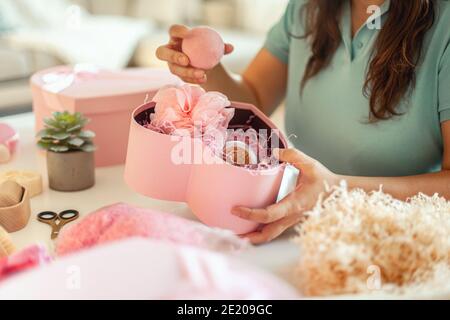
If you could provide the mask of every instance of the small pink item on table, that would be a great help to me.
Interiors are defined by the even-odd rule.
[[[153,210],[134,207],[126,204],[117,204],[102,208],[84,218],[78,223],[68,227],[62,231],[57,242],[56,251],[57,255],[64,255],[101,244],[131,237],[141,237],[162,240],[214,250],[227,251],[241,250],[249,246],[248,242],[235,236],[231,233],[207,228],[199,223],[178,217],[174,215]]]
[[[17,273],[25,271],[29,269],[44,265],[51,262],[52,260],[47,251],[43,246],[38,245],[34,245],[23,250],[8,257],[3,258],[0,262],[0,281],[1,281]]]
[[[219,63],[223,56],[225,51],[225,44],[220,34],[211,28],[207,27],[197,27],[192,29],[182,42],[182,50],[188,57],[192,66],[196,68],[207,70],[214,68]]]
[[[19,136],[17,132],[10,126],[6,124],[0,122],[0,163],[5,163],[9,161],[16,151],[19,140]]]
[[[258,300],[263,299],[297,299],[301,297],[291,285],[269,273],[241,262],[235,258],[224,255],[170,243],[145,239],[130,239],[98,247],[58,259],[47,267],[34,270],[4,282],[0,287],[0,299],[30,299],[57,300],[80,299],[86,300],[97,299],[136,299],[140,300],[161,299],[231,299],[235,300],[252,299]]]

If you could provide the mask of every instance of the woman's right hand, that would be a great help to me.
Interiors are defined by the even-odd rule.
[[[206,70],[198,69],[191,66],[189,59],[182,51],[182,40],[186,37],[190,30],[188,27],[180,25],[173,25],[169,31],[170,39],[168,44],[159,47],[156,52],[157,58],[167,62],[171,72],[181,78],[183,81],[195,84],[204,84],[207,80],[206,72],[210,70]],[[225,44],[225,54],[230,54],[234,49],[231,44]]]

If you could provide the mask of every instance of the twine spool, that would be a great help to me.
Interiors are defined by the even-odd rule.
[[[0,205],[0,224],[6,231],[11,232],[15,232],[20,230],[24,228],[28,223],[31,212],[30,207],[30,203],[28,191],[17,183],[12,181],[8,181],[0,185],[0,194],[6,194],[11,193],[8,196],[3,197],[3,199],[8,199],[4,202],[20,197],[20,199],[17,203],[10,206],[2,207]],[[13,195],[11,192],[14,188],[16,194]],[[3,193],[3,190],[7,192]],[[13,183],[15,185],[13,188]]]

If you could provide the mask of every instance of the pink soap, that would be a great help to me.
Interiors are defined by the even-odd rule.
[[[189,57],[191,65],[196,68],[207,70],[211,69],[217,65],[223,57],[225,49],[225,44],[218,32],[208,27],[198,27],[193,29],[189,32],[188,36],[183,39],[182,46],[182,51]]]

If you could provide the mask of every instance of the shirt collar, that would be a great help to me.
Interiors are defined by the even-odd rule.
[[[391,2],[391,0],[385,0],[383,4],[380,7],[380,11],[374,14],[367,22],[368,23],[372,22],[374,20],[383,16],[387,13],[388,13],[390,8]]]
[[[352,35],[351,37],[352,32],[351,28],[352,28],[351,24],[352,20],[351,13],[351,0],[344,1],[345,2],[341,18],[340,25],[341,33],[343,42],[345,46],[351,57],[353,56],[352,51],[353,53],[352,44]],[[381,17],[383,19],[384,17],[389,11],[391,3],[391,0],[385,0],[383,4],[380,6],[380,10],[375,13],[358,31],[355,36],[356,38],[363,29],[367,28],[368,24],[376,19]]]
[[[344,32],[351,31],[351,0],[347,0],[344,6],[344,8],[341,20],[341,30],[344,34]],[[383,16],[388,13],[390,8],[391,2],[391,0],[385,0],[383,4],[380,7],[380,11],[375,13],[367,22],[366,25],[372,21],[378,18]]]

